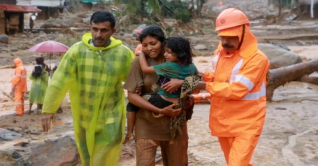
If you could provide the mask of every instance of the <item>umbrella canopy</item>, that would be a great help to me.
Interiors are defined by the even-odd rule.
[[[31,51],[36,52],[49,53],[56,53],[67,52],[67,51],[69,48],[65,45],[61,43],[49,40],[50,41],[45,41],[35,45],[28,50]]]

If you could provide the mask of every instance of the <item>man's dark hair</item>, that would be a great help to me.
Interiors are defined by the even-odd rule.
[[[179,61],[180,62],[187,65],[192,63],[192,52],[190,44],[188,40],[182,37],[177,36],[175,37],[171,37],[167,38],[165,42],[164,41],[164,46],[168,47],[175,55],[176,53],[177,58]]]
[[[90,25],[93,21],[95,23],[100,23],[109,21],[112,29],[113,27],[114,29],[116,22],[115,16],[110,12],[106,11],[96,11],[96,13],[95,11],[91,17],[90,21]]]
[[[165,35],[162,29],[158,26],[154,25],[151,25],[146,28],[142,30],[141,34],[139,36],[139,41],[142,43],[143,40],[148,36],[154,37],[158,39],[162,44],[166,39]]]

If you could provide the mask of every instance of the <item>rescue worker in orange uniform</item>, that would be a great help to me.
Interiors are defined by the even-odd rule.
[[[24,114],[24,93],[27,92],[27,72],[24,66],[23,65],[22,61],[20,58],[16,58],[14,61],[15,69],[14,75],[11,82],[12,82],[12,92],[13,92],[15,97],[16,115],[20,116]]]
[[[255,37],[249,29],[250,22],[244,13],[237,9],[229,8],[220,13],[216,20],[216,30],[220,39],[220,43],[218,48],[215,52],[212,62],[213,70],[202,74],[204,80],[199,83],[197,90],[206,89],[211,95],[211,105],[209,119],[209,125],[212,136],[217,136],[222,150],[224,154],[226,161],[229,166],[248,166],[252,165],[251,160],[253,153],[262,131],[265,119],[266,109],[266,77],[269,67],[269,62],[267,58],[257,47],[257,41]]]

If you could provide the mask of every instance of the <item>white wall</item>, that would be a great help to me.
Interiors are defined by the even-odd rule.
[[[55,7],[63,5],[64,1],[65,0],[17,0],[17,5],[30,6],[42,6]]]

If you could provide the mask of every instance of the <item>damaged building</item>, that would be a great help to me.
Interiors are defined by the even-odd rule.
[[[20,33],[24,31],[24,14],[27,13],[38,13],[42,11],[36,7],[32,6],[24,6],[8,4],[2,4],[1,0],[0,2],[0,34],[13,34],[19,32],[21,32]]]

